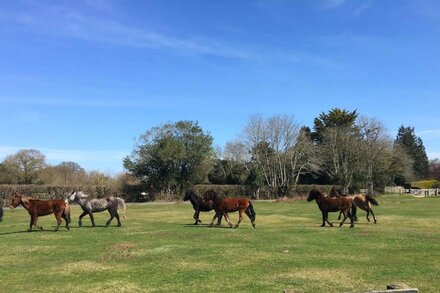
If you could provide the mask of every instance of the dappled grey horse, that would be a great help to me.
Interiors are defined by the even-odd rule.
[[[94,221],[93,212],[101,212],[107,209],[110,214],[110,219],[106,222],[106,226],[110,225],[111,221],[116,218],[118,222],[118,226],[122,226],[118,212],[118,206],[122,206],[122,215],[125,219],[125,212],[126,208],[125,203],[123,199],[118,197],[112,197],[91,199],[85,194],[81,191],[73,191],[68,197],[69,201],[75,202],[81,206],[83,213],[79,217],[79,221],[78,223],[81,228],[82,224],[82,218],[88,214],[90,217],[92,223],[92,227],[96,226]]]

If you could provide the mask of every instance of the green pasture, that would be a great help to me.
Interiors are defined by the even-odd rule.
[[[40,222],[47,230],[27,233],[29,217],[25,209],[5,210],[4,220],[0,225],[0,292],[281,292],[285,289],[301,289],[305,292],[343,292],[384,289],[387,283],[402,283],[419,288],[420,292],[438,292],[440,285],[440,198],[422,198],[383,196],[378,199],[381,205],[375,209],[379,224],[367,223],[364,211],[359,211],[359,223],[351,230],[348,223],[341,228],[320,228],[321,216],[315,202],[308,203],[304,201],[276,203],[267,201],[255,203],[257,229],[253,229],[246,217],[238,229],[227,228],[224,221],[219,229],[206,226],[213,213],[202,213],[201,218],[204,225],[194,226],[192,218],[193,212],[191,205],[184,203],[160,203],[127,205],[127,218],[119,229],[115,221],[108,229],[102,226],[108,218],[108,212],[96,214],[97,228],[91,228],[89,219],[85,218],[83,227],[78,229],[77,220],[81,210],[76,206],[72,207],[73,226],[70,232],[63,227],[58,232],[54,232],[55,220],[52,215],[40,218]],[[237,214],[230,214],[233,221],[237,220]],[[332,214],[331,219],[336,222],[337,214]]]

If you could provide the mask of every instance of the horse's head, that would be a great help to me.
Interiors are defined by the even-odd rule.
[[[311,191],[310,189],[309,195],[307,199],[308,202],[312,201],[321,197],[323,197],[323,196],[322,192],[317,189],[312,189]]]
[[[89,197],[81,191],[72,191],[68,197],[68,200],[72,201],[79,200],[79,199]]]
[[[16,193],[12,196],[10,206],[11,210],[12,208],[16,208],[17,206],[21,204],[21,202],[22,196],[20,194]]]
[[[196,193],[192,190],[187,190],[185,193],[184,197],[183,198],[184,201],[187,201],[191,199],[192,198],[194,198],[195,194]]]

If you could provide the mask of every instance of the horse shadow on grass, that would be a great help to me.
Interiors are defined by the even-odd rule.
[[[193,223],[191,224],[187,223],[189,224],[179,224],[180,226],[196,228],[203,228],[220,229],[232,229],[228,226],[218,226],[216,225],[212,226],[209,224],[200,224],[194,225]]]
[[[44,229],[46,230],[34,230],[30,232],[27,230],[20,231],[16,231],[0,233],[0,237],[3,236],[16,234],[20,234],[37,233],[63,233],[70,232],[67,230],[63,230],[65,231],[59,230],[59,231]]]

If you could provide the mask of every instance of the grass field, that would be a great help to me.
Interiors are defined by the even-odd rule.
[[[193,226],[192,207],[187,203],[165,204],[129,205],[127,209],[128,218],[120,229],[116,226],[90,228],[90,221],[85,218],[83,228],[77,228],[77,221],[80,211],[76,205],[73,209],[73,228],[68,232],[64,227],[58,232],[53,232],[55,221],[53,216],[41,217],[40,222],[48,231],[24,232],[28,227],[29,216],[24,209],[5,210],[4,220],[0,225],[0,292],[170,292],[280,292],[284,289],[301,289],[305,292],[342,292],[375,289],[384,289],[387,283],[402,283],[419,288],[420,292],[438,292],[440,285],[440,198],[416,198],[392,196],[379,197],[380,206],[374,209],[379,220],[377,225],[366,222],[364,211],[358,211],[359,222],[353,230],[346,225],[341,228],[321,228],[321,215],[315,203],[299,202],[274,203],[270,202],[255,202],[257,229],[252,228],[247,217],[238,229],[226,228],[225,221],[220,228],[210,228],[205,225]],[[95,215],[97,225],[103,225],[108,217],[106,212]],[[210,221],[212,214],[202,213],[201,218],[204,225]],[[331,214],[331,220],[336,221],[337,214]],[[230,214],[233,221],[237,221],[237,215]]]

